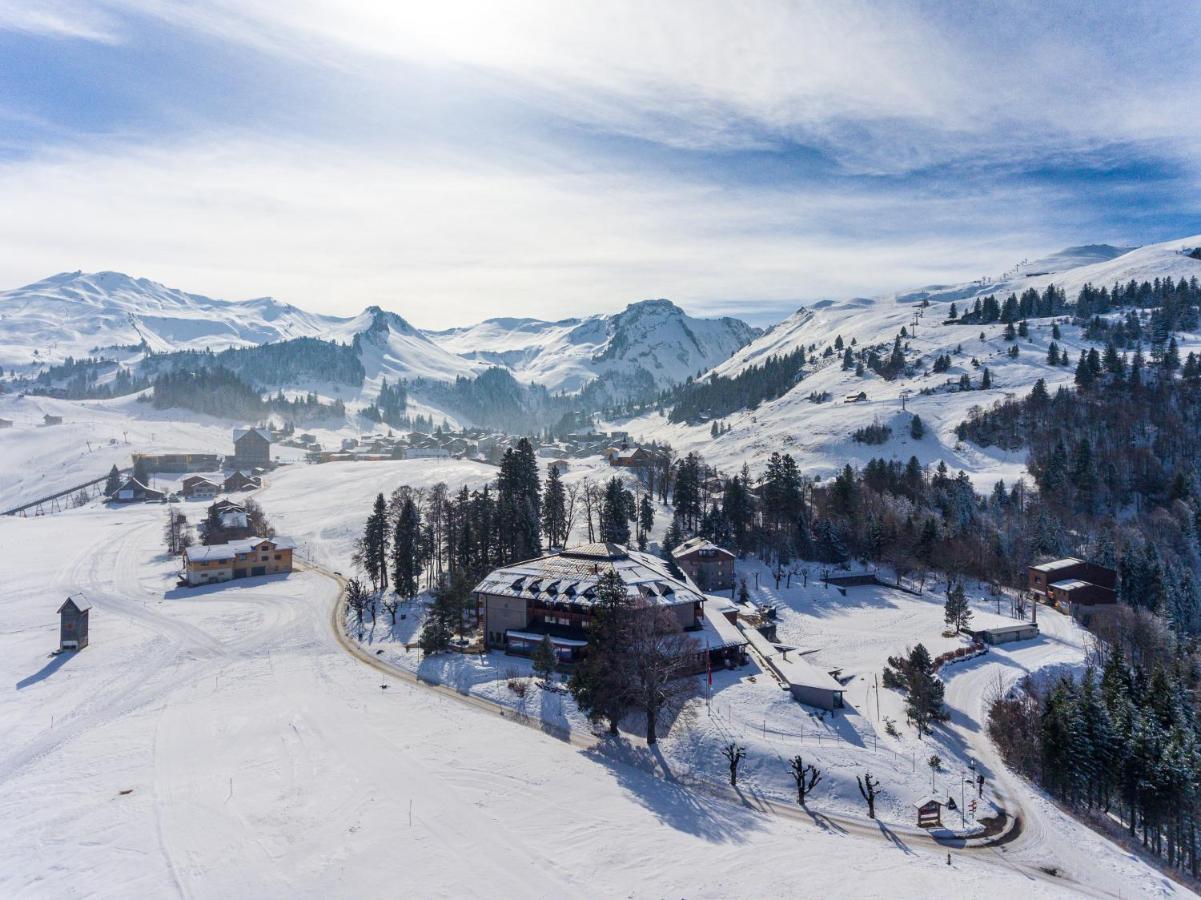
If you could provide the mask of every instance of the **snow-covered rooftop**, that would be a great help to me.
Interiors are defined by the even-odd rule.
[[[594,602],[596,585],[603,573],[616,571],[626,586],[628,595],[657,605],[671,606],[702,601],[703,595],[687,582],[671,575],[664,561],[655,556],[611,543],[593,543],[579,546],[495,570],[483,579],[473,590],[497,596],[539,598],[545,601],[590,605]]]
[[[693,537],[677,546],[672,552],[673,557],[678,557],[686,555],[699,550],[704,551],[712,551],[733,558],[734,554],[727,550],[702,537]]]
[[[1070,557],[1032,566],[1035,571],[1050,572],[1082,564],[1082,560],[1073,557]]]
[[[265,542],[271,544],[274,550],[291,550],[296,546],[288,539],[255,537],[233,541],[227,543],[202,546],[192,546],[185,549],[185,555],[188,561],[194,562],[232,559],[237,555],[251,552]]]

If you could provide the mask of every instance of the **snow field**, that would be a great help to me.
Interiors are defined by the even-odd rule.
[[[0,892],[6,896],[92,895],[299,896],[419,894],[423,896],[752,896],[844,893],[848,872],[855,872],[856,896],[883,897],[948,890],[980,896],[1064,894],[1064,883],[1025,875],[974,856],[956,854],[951,868],[942,856],[818,829],[710,798],[461,705],[424,688],[383,678],[343,652],[327,627],[336,584],[313,572],[182,594],[171,590],[173,563],[159,551],[160,507],[84,508],[53,517],[0,520],[0,566],[21,575],[0,585],[0,665],[13,688],[0,705],[7,740],[0,778]],[[16,685],[41,671],[58,634],[53,609],[73,590],[93,597],[91,646],[19,689]]]

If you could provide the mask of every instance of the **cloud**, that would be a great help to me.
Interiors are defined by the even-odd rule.
[[[82,40],[111,44],[119,43],[120,35],[114,16],[92,4],[85,5],[69,0],[39,0],[35,5],[21,0],[0,0],[0,31],[9,30],[49,37]]]
[[[315,308],[344,314],[376,301],[428,326],[456,324],[498,313],[562,317],[660,295],[708,312],[766,311],[820,297],[869,294],[996,273],[1019,258],[1075,242],[1155,240],[1187,216],[1196,178],[1201,121],[1189,108],[1201,74],[1197,54],[1162,52],[1196,37],[1201,23],[1179,15],[1172,29],[1116,6],[1071,16],[1025,1],[1005,8],[893,2],[633,2],[391,3],[243,0],[59,0],[30,14],[0,0],[0,26],[57,37],[47,76],[35,49],[22,61],[28,82],[0,95],[9,161],[0,166],[0,284],[36,280],[52,270],[117,268],[216,296],[274,295]]]
[[[108,0],[116,8],[151,16],[229,42],[348,73],[369,71],[378,78],[382,61],[466,70],[555,115],[597,130],[687,149],[736,149],[794,144],[816,147],[852,172],[895,173],[967,158],[1031,159],[1053,148],[1086,151],[1113,140],[1178,140],[1192,155],[1200,142],[1201,124],[1191,110],[1201,66],[1196,54],[1163,52],[1201,39],[1201,22],[1186,5],[1150,16],[1124,4],[1106,2],[1066,16],[1061,8],[1022,1],[995,8],[902,2],[774,0],[737,4],[709,0],[666,0],[653,4],[616,0],[595,4],[531,0],[446,0],[436,3],[204,0],[183,4],[154,0]]]
[[[396,309],[422,326],[447,326],[497,314],[555,317],[618,307],[639,297],[666,296],[707,311],[738,312],[739,297],[789,304],[795,299],[882,291],[904,285],[982,274],[980,265],[1002,266],[1025,250],[1036,223],[1016,212],[1029,199],[982,197],[993,209],[988,222],[947,239],[947,225],[958,221],[963,197],[923,197],[904,191],[891,194],[756,187],[728,188],[701,181],[575,170],[572,166],[492,161],[443,152],[387,159],[334,144],[305,145],[223,134],[204,143],[60,153],[0,167],[0,192],[6,199],[6,214],[0,222],[0,277],[7,283],[33,280],[55,270],[116,268],[194,291],[233,298],[265,293],[318,310],[347,313],[374,302]]]

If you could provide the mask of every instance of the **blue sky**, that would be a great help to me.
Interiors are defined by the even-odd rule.
[[[1139,244],[1201,233],[1197,186],[1201,124],[1194,108],[1201,84],[1201,18],[1189,4],[707,3],[356,3],[134,0],[0,0],[0,283],[13,287],[58,271],[115,269],[230,300],[270,294],[316,311],[348,313],[378,302],[429,328],[503,314],[555,317],[615,309],[641,297],[666,296],[699,314],[733,313],[763,323],[817,298],[872,294],[999,273],[1018,260],[1084,242]]]

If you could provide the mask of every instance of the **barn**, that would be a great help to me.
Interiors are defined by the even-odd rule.
[[[89,614],[92,603],[81,595],[72,595],[57,609],[60,617],[60,651],[69,650],[80,650],[88,646],[89,638]]]

